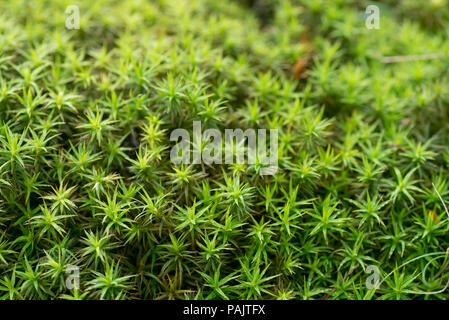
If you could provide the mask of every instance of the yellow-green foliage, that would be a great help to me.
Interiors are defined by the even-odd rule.
[[[449,222],[436,189],[444,200],[449,200],[448,108],[449,104],[449,1],[268,0],[224,1],[207,0],[69,1],[7,0],[0,3],[0,297],[6,299],[153,299],[157,298],[238,299],[379,299],[423,298],[422,293],[443,289],[448,275],[444,272]],[[279,129],[279,169],[275,176],[260,176],[257,164],[175,165],[170,161],[170,133],[179,127],[191,131],[193,121],[201,121],[203,128]],[[380,7],[380,30],[365,27],[365,9],[370,3]],[[80,29],[66,29],[67,6],[77,5],[80,13]],[[377,290],[368,290],[366,268],[370,265],[379,267],[381,284]],[[73,279],[72,267],[79,268],[79,289],[66,287],[67,280]],[[438,299],[447,298],[446,292],[425,296]],[[406,56],[388,64],[390,56]]]

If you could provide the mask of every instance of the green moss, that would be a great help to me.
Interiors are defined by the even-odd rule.
[[[372,2],[349,0],[292,0],[236,1],[189,0],[129,1],[102,0],[79,3],[80,29],[69,30],[65,27],[70,1],[40,1],[18,0],[0,2],[0,297],[6,299],[153,299],[157,298],[208,299],[396,299],[447,299],[445,291],[427,296],[420,293],[441,290],[447,281],[446,254],[449,226],[443,201],[448,200],[449,84],[448,1],[376,1],[380,9],[380,30],[365,28],[365,8]],[[278,170],[274,176],[259,176],[259,164],[175,165],[170,159],[170,133],[180,127],[192,132],[192,121],[200,121],[204,130],[214,128],[224,133],[225,128],[279,129]],[[377,290],[368,289],[371,266],[379,267],[381,283]],[[75,276],[74,269],[79,270],[79,289],[71,289],[65,284]],[[407,56],[388,64],[390,56]]]

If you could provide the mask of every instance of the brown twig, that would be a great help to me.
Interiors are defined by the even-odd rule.
[[[439,59],[444,57],[445,55],[441,53],[433,53],[431,54],[416,55],[402,56],[395,56],[383,57],[379,60],[383,63],[393,63],[410,62],[415,61],[426,60]]]

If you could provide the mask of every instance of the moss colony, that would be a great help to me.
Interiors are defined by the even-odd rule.
[[[449,3],[445,0],[420,1],[292,0],[222,1],[205,0],[111,1],[14,1],[0,1],[0,297],[6,299],[447,299],[444,288],[448,278],[446,249],[449,245],[449,220],[442,205],[449,200],[449,108]],[[174,144],[169,135],[178,127],[192,132],[192,122],[199,121],[203,129],[279,129],[276,175],[260,175],[261,163],[205,164],[174,164],[169,155]],[[379,28],[374,28],[376,20],[365,11],[370,4],[379,8]]]

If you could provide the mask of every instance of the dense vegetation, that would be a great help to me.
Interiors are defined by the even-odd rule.
[[[449,81],[449,1],[266,0],[228,1],[202,0],[114,1],[46,1],[12,0],[0,2],[0,297],[6,299],[249,299],[442,299],[448,296],[444,290],[449,274],[446,263],[449,225],[442,200],[449,200]],[[170,160],[170,132],[178,127],[192,130],[192,121],[201,121],[203,128],[279,128],[279,170],[275,176],[259,176],[260,165],[174,165]],[[67,5],[80,6],[80,29],[68,30],[65,26]],[[365,9],[371,3],[380,7],[380,29],[367,29]],[[380,288],[371,290],[366,286],[368,265],[380,268]],[[65,287],[71,266],[79,267],[79,289]],[[412,56],[392,60],[391,56]]]

